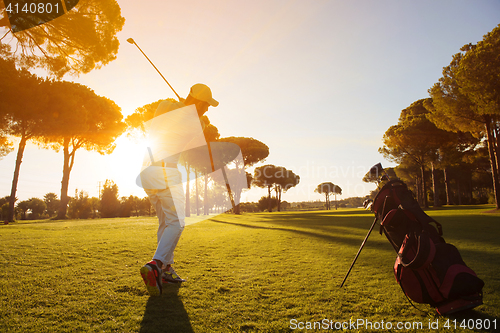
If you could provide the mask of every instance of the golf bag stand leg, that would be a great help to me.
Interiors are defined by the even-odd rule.
[[[342,288],[350,273],[355,263],[368,239],[377,221],[377,218],[375,218],[367,234],[358,251],[349,269],[342,282],[340,286],[340,288]]]

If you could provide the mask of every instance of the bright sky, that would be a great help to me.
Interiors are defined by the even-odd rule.
[[[133,38],[182,97],[186,96],[191,85],[201,82],[209,85],[220,105],[209,110],[208,115],[223,137],[232,136],[252,137],[268,145],[271,153],[264,163],[279,165],[292,170],[301,177],[300,184],[285,194],[282,199],[290,202],[323,199],[313,190],[319,183],[329,181],[343,188],[342,198],[367,195],[374,185],[363,183],[361,179],[371,166],[379,162],[386,166],[394,166],[377,153],[384,132],[398,120],[400,111],[419,99],[428,97],[427,91],[441,76],[442,68],[450,63],[452,57],[464,44],[477,42],[500,22],[500,2],[496,0],[466,1],[454,0],[426,1],[368,0],[348,1],[232,0],[142,1],[118,0],[126,20],[124,28],[118,35],[121,44],[117,59],[109,65],[78,78],[68,77],[63,79],[87,85],[100,95],[110,98],[121,107],[124,116],[133,113],[136,108],[175,95],[135,46],[126,42],[126,38]],[[119,196],[145,196],[143,190],[134,184],[141,165],[144,147],[121,138],[113,155],[103,156],[93,152],[78,151],[70,180],[69,195],[74,195],[75,189],[87,191],[90,196],[98,196],[99,183],[111,178],[119,186]],[[25,152],[21,169],[17,197],[22,200],[52,192],[59,194],[62,175],[62,154],[30,146]],[[17,150],[0,160],[0,196],[9,195]],[[246,201],[257,201],[267,191],[253,188],[247,194]]]

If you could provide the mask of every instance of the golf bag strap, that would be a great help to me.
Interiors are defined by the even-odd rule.
[[[385,224],[389,221],[394,217],[398,210],[397,209],[393,209],[385,215],[384,219],[381,221],[380,226],[380,234],[384,233],[387,238],[393,247],[396,252],[397,253],[398,253],[400,249],[398,245],[394,242],[387,232],[385,226]]]
[[[393,209],[387,213],[384,218],[380,224],[380,234],[382,234],[383,227],[391,220],[398,211],[398,209]]]
[[[403,292],[403,293],[410,304],[417,310],[425,314],[427,314],[429,313],[425,311],[420,309],[414,305],[414,304],[408,296],[405,291],[402,284],[402,278],[401,274],[403,265],[399,264],[397,270],[397,277],[398,283],[400,286]]]
[[[426,232],[422,232],[420,235],[416,236],[417,242],[417,246],[416,253],[413,259],[408,262],[405,262],[405,256],[407,252],[411,246],[409,243],[412,239],[410,235],[406,235],[405,239],[398,254],[399,257],[403,266],[413,269],[419,269],[427,267],[431,263],[434,258],[436,252],[435,245]]]

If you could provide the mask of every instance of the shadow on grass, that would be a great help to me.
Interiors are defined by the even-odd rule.
[[[0,222],[0,226],[6,225],[7,226],[18,226],[31,225],[54,224],[62,223],[83,222],[81,223],[88,222],[115,222],[130,221],[134,221],[134,219],[143,219],[156,218],[156,216],[138,216],[140,217],[133,216],[128,217],[124,217],[102,218],[75,219],[68,218],[66,219],[49,219],[27,220],[17,220],[12,222],[8,222],[8,224],[4,224],[3,222]]]
[[[352,246],[359,246],[364,237],[361,237],[358,239],[352,238],[333,235],[332,236],[331,231],[325,231],[318,227],[318,232],[309,231],[283,227],[271,227],[267,226],[251,225],[226,221],[223,221],[213,218],[208,221],[212,222],[231,225],[237,226],[245,228],[258,229],[264,229],[276,231],[281,231],[303,235],[318,238],[330,242],[344,243],[344,244]],[[379,243],[374,241],[372,245],[375,247],[379,247]],[[294,224],[289,224],[292,226]]]
[[[479,214],[459,215],[459,210],[448,215],[434,217],[443,227],[444,234],[443,236],[446,241],[456,246],[462,254],[477,261],[481,261],[486,265],[498,256],[497,250],[500,244],[497,236],[500,232],[500,225],[498,217],[493,214],[482,214],[485,208],[484,206],[460,206],[464,209],[476,209]],[[272,225],[274,227],[258,226],[258,222],[251,225],[240,223],[233,224],[245,227],[253,227],[293,232],[316,237],[331,241],[341,242],[347,245],[356,245],[352,238],[342,237],[334,227],[343,227],[355,230],[363,230],[363,234],[367,232],[373,220],[373,215],[367,214],[362,214],[355,216],[344,215],[341,211],[335,212],[322,211],[310,213],[295,213],[257,216],[261,221]],[[372,242],[384,242],[387,238],[379,236],[379,221],[367,244],[369,248]],[[475,249],[462,248],[458,242],[460,241],[475,244]],[[231,223],[213,219],[211,221],[222,223]],[[360,235],[359,245],[363,239]],[[353,214],[359,211],[348,211]],[[305,227],[311,231],[304,231]],[[452,210],[458,210],[454,206]]]
[[[46,219],[44,220],[19,220],[8,222],[8,224],[6,225],[13,226],[21,226],[35,224],[43,224],[54,223],[71,222],[76,220],[65,219],[63,220],[56,220]]]
[[[275,226],[278,226],[304,229],[305,228],[317,231],[320,230],[327,233],[332,233],[331,227],[346,227],[352,229],[359,229],[364,231],[369,229],[373,221],[374,217],[372,213],[361,211],[362,214],[337,214],[334,212],[322,211],[320,212],[273,214],[267,214],[257,215],[258,221],[253,222],[257,225],[261,222],[265,223],[269,223]]]
[[[18,220],[13,222],[9,222],[8,226],[9,225],[14,226],[36,225],[51,224],[65,223],[80,222],[96,222],[101,221],[102,223],[102,218],[90,219],[71,219],[67,218],[69,219],[59,219],[51,220],[53,219],[35,220]],[[109,220],[112,221],[112,219]]]
[[[184,305],[178,294],[180,285],[176,284],[170,284],[164,286],[163,294],[159,297],[150,297],[147,303],[140,329],[140,333],[163,332],[170,332],[189,333],[194,332],[191,325],[189,317],[184,307]]]

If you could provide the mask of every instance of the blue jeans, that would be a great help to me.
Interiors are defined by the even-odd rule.
[[[145,190],[149,197],[151,203],[155,208],[159,223],[157,234],[157,248],[153,258],[159,260],[165,265],[174,264],[174,250],[179,240],[185,225],[185,198],[182,183],[180,180],[181,175],[177,169],[171,168],[164,168],[165,174],[165,178],[167,185],[169,182],[173,185],[161,190]]]

